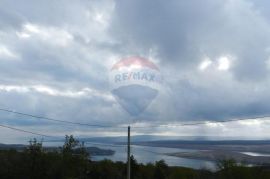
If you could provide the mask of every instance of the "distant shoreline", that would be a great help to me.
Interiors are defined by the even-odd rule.
[[[86,151],[91,155],[89,156],[107,156],[114,155],[115,151],[108,149],[103,149],[96,147],[85,147]],[[22,151],[28,147],[28,145],[16,144],[1,144],[0,142],[0,150],[8,150],[13,149],[17,151]],[[45,145],[44,150],[47,151],[55,151],[60,150],[60,147],[55,147],[53,146],[47,147]]]
[[[256,140],[254,141],[250,140],[244,141],[246,140],[235,140],[229,141],[231,140],[221,141],[199,141],[177,140],[167,140],[165,141],[157,141],[139,142],[135,142],[131,143],[134,145],[145,146],[155,147],[176,148],[183,149],[204,150],[211,150],[216,151],[220,150],[225,151],[246,152],[254,152],[270,154],[270,141],[268,140],[262,140],[258,141]]]
[[[266,140],[262,141],[231,141],[186,141],[177,140],[173,141],[158,141],[140,142],[136,142],[132,144],[134,145],[154,147],[160,147],[182,149],[188,149],[193,151],[182,152],[168,153],[164,153],[164,155],[173,156],[181,158],[194,159],[216,162],[220,160],[227,159],[234,159],[238,163],[248,164],[255,165],[270,165],[270,141]],[[259,155],[248,155],[248,153],[257,153],[262,154],[260,153],[266,154],[265,156]]]
[[[227,159],[233,159],[238,163],[248,164],[255,165],[270,165],[270,157],[268,156],[252,156],[244,154],[239,152],[222,150],[209,150],[207,151],[203,151],[187,152],[167,153],[164,154],[166,155],[173,156],[182,158],[197,159],[211,161],[216,161]]]

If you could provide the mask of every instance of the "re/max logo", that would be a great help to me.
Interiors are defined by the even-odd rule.
[[[139,80],[150,81],[154,81],[155,79],[155,74],[151,73],[141,72],[126,72],[124,73],[116,74],[114,80],[115,83],[129,80]]]

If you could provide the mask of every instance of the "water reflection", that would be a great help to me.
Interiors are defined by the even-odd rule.
[[[192,168],[197,169],[207,169],[212,171],[216,171],[215,163],[210,161],[194,159],[189,159],[172,156],[165,155],[165,153],[188,152],[196,151],[197,150],[187,149],[168,148],[160,147],[155,147],[143,146],[131,145],[131,154],[134,156],[138,163],[142,163],[144,164],[151,163],[155,163],[155,161],[158,161],[163,159],[169,166],[180,166]],[[110,156],[91,156],[91,160],[98,161],[102,160],[107,159],[114,161],[119,161],[126,162],[127,156],[127,149],[125,145],[106,144],[102,143],[94,143],[90,142],[92,143],[85,143],[86,148],[87,147],[97,147],[103,149],[110,149],[115,151],[115,154]],[[46,146],[62,146],[64,142],[46,142]]]
[[[140,146],[132,145],[131,148],[131,153],[139,163],[143,163],[144,164],[149,163],[153,163],[156,161],[164,159],[163,160],[170,166],[180,166],[192,168],[197,169],[204,169],[215,170],[215,163],[210,161],[201,160],[193,159],[189,159],[172,156],[165,155],[165,153],[186,152],[196,151],[195,150],[183,149],[170,148],[156,147]],[[94,156],[93,155],[92,160],[99,161],[99,160],[108,159],[114,161],[121,161],[125,162],[127,158],[126,150],[126,146],[122,145],[117,145],[119,146],[103,146],[100,148],[107,149],[111,149],[115,151],[115,154],[111,156]],[[101,147],[99,145],[99,144],[87,144],[87,146]]]

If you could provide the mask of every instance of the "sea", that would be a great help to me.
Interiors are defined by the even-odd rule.
[[[149,163],[153,163],[160,160],[164,160],[168,166],[178,166],[191,168],[196,169],[205,169],[213,171],[217,170],[216,169],[216,163],[212,161],[203,160],[195,159],[190,159],[172,156],[165,155],[169,153],[184,152],[188,152],[197,151],[192,149],[182,149],[162,147],[138,146],[140,145],[131,145],[131,155],[133,155],[137,162],[145,164]],[[114,161],[118,161],[127,162],[127,145],[118,145],[106,143],[85,143],[85,147],[97,147],[101,149],[110,149],[116,152],[112,155],[107,155],[91,156],[91,160],[95,161],[99,161],[107,159]],[[44,146],[61,146],[64,144],[60,142],[50,142],[45,144]]]

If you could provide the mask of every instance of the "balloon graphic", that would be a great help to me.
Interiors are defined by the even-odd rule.
[[[158,94],[161,82],[161,77],[160,72],[158,68],[155,64],[148,60],[144,58],[140,57],[128,57],[130,58],[125,58],[121,60],[117,63],[112,66],[110,73],[110,83],[111,91],[114,96],[120,105],[132,116],[136,116],[143,112],[149,105],[152,101]]]

